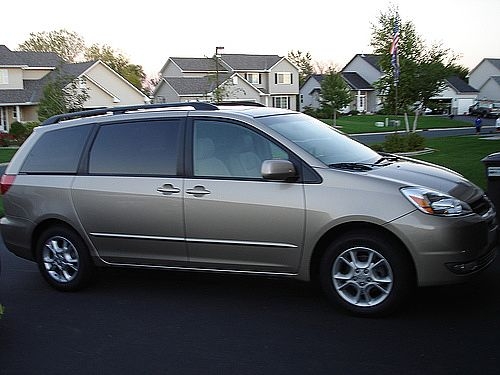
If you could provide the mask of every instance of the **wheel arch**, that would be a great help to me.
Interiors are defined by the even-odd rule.
[[[62,220],[55,218],[49,218],[51,219],[46,219],[38,224],[35,228],[32,233],[31,240],[31,251],[34,260],[36,256],[36,246],[39,239],[42,233],[49,228],[55,226],[63,226],[73,231],[81,237],[80,233],[72,226],[66,222]]]
[[[322,257],[330,244],[337,238],[347,233],[357,231],[362,231],[376,233],[385,237],[392,242],[398,247],[403,250],[403,255],[410,266],[412,271],[412,279],[416,284],[417,277],[415,263],[410,252],[403,242],[391,231],[379,225],[367,222],[357,221],[359,222],[352,222],[344,223],[332,228],[321,237],[314,248],[310,263],[310,279],[316,283],[319,282],[319,271]]]

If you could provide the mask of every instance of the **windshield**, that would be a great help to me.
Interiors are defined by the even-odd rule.
[[[380,157],[377,153],[366,146],[342,134],[323,122],[304,114],[296,113],[258,118],[260,121],[296,144],[304,150],[318,159],[327,165],[342,163],[369,163],[379,159]]]

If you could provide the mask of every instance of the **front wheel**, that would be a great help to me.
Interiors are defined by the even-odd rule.
[[[72,230],[63,226],[53,226],[42,233],[37,242],[36,253],[36,258],[40,272],[46,281],[54,288],[63,291],[74,291],[80,289],[86,285],[92,276],[94,266],[91,259],[86,245],[78,234]]]
[[[349,311],[357,315],[366,316],[381,316],[389,314],[402,304],[404,299],[409,295],[414,284],[412,268],[402,247],[388,237],[372,231],[355,231],[346,234],[332,243],[325,252],[320,268],[320,277],[323,290],[329,298]]]

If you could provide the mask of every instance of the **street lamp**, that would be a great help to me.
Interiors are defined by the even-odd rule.
[[[224,50],[224,47],[220,46],[215,48],[217,49],[216,50],[215,55],[216,57],[220,57],[221,56],[219,52],[220,50]]]
[[[218,59],[219,59],[221,55],[220,55],[219,51],[224,50],[224,47],[221,46],[217,46],[215,50],[215,54],[214,59],[215,57],[216,73],[216,79],[215,96],[216,102],[219,102],[220,101],[219,94],[219,78]]]

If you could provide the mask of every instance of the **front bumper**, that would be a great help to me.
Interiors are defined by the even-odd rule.
[[[429,215],[415,211],[389,224],[390,229],[396,233],[403,241],[410,252],[414,262],[419,286],[425,286],[449,284],[462,282],[485,269],[492,263],[496,256],[498,248],[498,226],[495,216],[494,210],[483,216],[477,215],[471,215],[463,217],[442,217]]]
[[[496,257],[497,252],[495,246],[493,249],[484,255],[477,259],[465,262],[457,262],[447,263],[446,265],[450,271],[458,275],[465,275],[475,273],[480,271],[486,268],[493,262]]]

